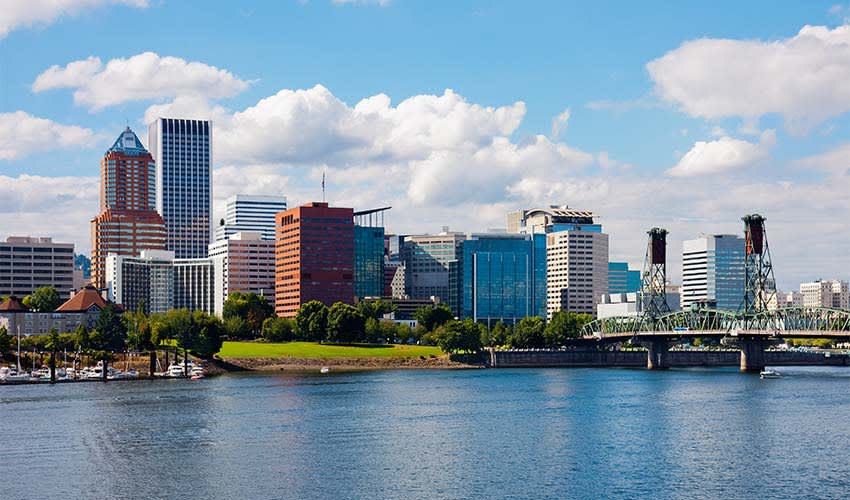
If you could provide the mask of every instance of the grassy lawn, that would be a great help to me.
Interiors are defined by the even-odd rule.
[[[312,342],[268,343],[252,342],[237,342],[225,341],[218,355],[223,358],[278,358],[282,357],[305,358],[366,358],[371,357],[394,358],[405,358],[434,355],[438,356],[443,353],[438,347],[432,346],[404,345],[357,344],[349,345],[331,345]]]

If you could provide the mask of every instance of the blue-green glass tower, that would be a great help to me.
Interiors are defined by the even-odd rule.
[[[354,271],[355,294],[358,298],[369,297],[379,297],[383,295],[384,283],[384,227],[367,227],[355,225],[354,229],[355,241],[354,247],[355,251],[355,267]]]
[[[546,240],[544,234],[527,235],[509,234],[472,235],[463,242],[457,271],[462,277],[460,281],[461,317],[487,323],[498,321],[512,324],[527,316],[546,316]]]

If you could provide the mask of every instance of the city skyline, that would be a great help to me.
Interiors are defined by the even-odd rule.
[[[453,8],[467,31],[440,24],[434,51],[420,41],[407,16],[423,15],[424,6],[399,0],[384,5],[336,5],[328,1],[231,11],[237,26],[225,28],[218,19],[203,17],[217,35],[201,39],[208,47],[185,48],[168,31],[188,7],[140,1],[58,13],[57,20],[17,17],[14,8],[0,24],[0,49],[4,58],[0,87],[0,193],[4,223],[0,235],[50,236],[90,255],[88,221],[97,212],[99,158],[126,124],[140,131],[158,116],[213,120],[214,222],[223,216],[224,199],[235,194],[285,195],[294,207],[320,199],[322,173],[327,172],[328,199],[333,205],[365,208],[392,204],[387,233],[437,233],[443,224],[467,233],[503,226],[507,211],[559,203],[599,213],[610,237],[610,259],[641,268],[646,230],[654,226],[669,228],[670,279],[681,282],[681,242],[707,234],[742,234],[741,215],[756,212],[765,215],[780,289],[819,278],[848,280],[850,248],[850,195],[847,191],[850,154],[847,93],[850,79],[850,35],[846,7],[820,1],[771,9],[758,2],[734,9],[669,6],[674,18],[705,15],[699,29],[661,29],[664,35],[639,35],[631,48],[586,37],[579,18],[625,25],[616,15],[648,20],[633,7],[587,12],[568,6],[550,5],[571,26],[555,44],[556,30],[534,35],[520,27],[515,45],[495,35],[492,51],[467,39],[531,15],[506,5],[438,7],[430,18]],[[243,45],[220,51],[221,45],[244,39],[258,44],[245,26],[266,26],[265,17],[305,26],[266,39],[268,47],[283,47],[284,69],[239,56]],[[350,61],[339,67],[315,53],[355,34],[349,49],[355,61],[375,63],[372,72]],[[809,84],[786,96],[762,96],[755,90],[766,79],[781,79],[796,88],[798,75],[810,75]],[[106,27],[128,17],[154,34],[113,42]],[[341,33],[321,41],[305,32],[323,19],[337,20]],[[715,58],[734,55],[726,83],[709,77]],[[381,38],[411,31],[396,54]],[[380,28],[367,37],[350,24],[367,18]],[[406,72],[414,62],[434,70],[420,81]],[[591,43],[587,54],[562,50],[569,42]],[[764,23],[729,22],[730,18],[759,13]],[[447,49],[447,42],[463,39],[465,49],[456,54]],[[314,42],[305,55],[295,55],[292,47]],[[203,35],[203,29],[180,25],[185,35]],[[212,4],[209,11],[224,19],[225,6]],[[71,35],[79,42],[65,48],[60,41]],[[512,63],[499,68],[497,50]],[[779,64],[772,69],[762,62],[770,57]],[[548,67],[542,60],[560,50]],[[62,213],[62,225],[47,214]],[[139,81],[122,78],[130,69]]]

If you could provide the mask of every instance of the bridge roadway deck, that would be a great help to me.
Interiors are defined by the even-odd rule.
[[[656,338],[661,339],[667,338],[671,339],[684,338],[707,337],[722,338],[726,337],[746,339],[751,338],[807,338],[844,339],[850,341],[850,331],[823,330],[789,330],[785,331],[749,330],[740,330],[731,332],[723,330],[683,330],[677,331],[629,332],[604,333],[600,336],[582,337],[586,340],[596,339],[602,341],[624,341],[634,337],[646,339]]]

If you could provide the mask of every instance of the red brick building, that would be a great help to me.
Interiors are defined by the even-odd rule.
[[[101,166],[100,214],[91,221],[92,235],[92,280],[96,287],[106,287],[104,268],[106,257],[109,253],[121,255],[138,256],[142,249],[165,249],[166,233],[164,220],[156,210],[156,173],[153,158],[128,126],[102,158]]]
[[[311,300],[318,300],[329,306],[335,302],[353,303],[355,294],[354,287],[354,234],[353,209],[332,207],[323,202],[314,202],[276,214],[275,279],[275,310],[279,316],[292,317],[296,314],[301,304]]]

